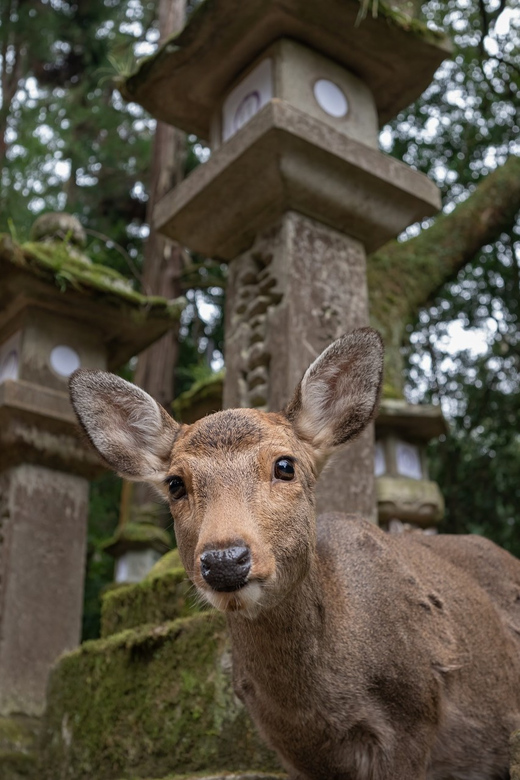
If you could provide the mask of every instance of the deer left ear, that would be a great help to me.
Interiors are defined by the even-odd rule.
[[[356,437],[368,424],[376,413],[382,381],[384,352],[382,340],[378,332],[370,328],[362,328],[342,337],[331,344],[312,364],[306,372],[291,401],[285,410],[285,414],[292,423],[297,435],[309,442],[321,457],[326,456],[337,447]]]

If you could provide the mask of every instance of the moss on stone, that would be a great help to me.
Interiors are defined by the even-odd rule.
[[[128,550],[136,550],[151,547],[161,553],[164,553],[171,548],[171,539],[167,531],[152,523],[148,522],[128,522],[117,528],[115,534],[103,544],[103,549],[111,555],[119,555]]]
[[[184,300],[169,301],[159,296],[146,296],[134,290],[131,282],[113,269],[92,262],[75,247],[62,241],[28,242],[19,245],[7,234],[0,234],[0,259],[11,263],[19,268],[26,270],[41,278],[52,282],[63,291],[71,288],[90,293],[102,293],[121,303],[129,303],[142,309],[146,316],[150,309],[160,311],[162,315],[177,320],[184,306]]]
[[[6,752],[0,751],[0,778],[3,780],[37,780],[38,776],[37,764],[35,756],[16,752]]]
[[[37,779],[36,768],[36,752],[40,726],[39,719],[21,715],[0,717],[0,779],[5,780],[26,780],[30,778]]]
[[[146,578],[148,580],[176,569],[183,568],[178,549],[173,549],[161,557],[149,572]]]
[[[48,705],[43,727],[40,780],[110,780],[123,777],[144,778],[203,771],[278,770],[277,760],[261,743],[244,709],[232,692],[230,652],[223,618],[219,614],[207,613],[154,626],[125,631],[101,640],[88,642],[62,658],[51,674],[48,692]]]
[[[224,372],[221,371],[193,384],[190,389],[181,394],[172,404],[172,409],[174,418],[185,423],[191,423],[198,419],[206,414],[218,411],[222,408],[222,398],[224,379]]]
[[[139,583],[124,585],[116,589],[105,592],[102,599],[101,631],[103,638],[126,629],[145,624],[156,624],[193,614],[201,609],[197,602],[195,591],[181,565],[147,577]]]

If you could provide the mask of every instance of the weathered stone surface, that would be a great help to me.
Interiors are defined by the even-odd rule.
[[[32,227],[31,232],[31,240],[38,241],[53,239],[65,240],[80,247],[85,247],[87,239],[85,231],[80,221],[72,215],[62,212],[52,212],[43,214],[37,218]]]
[[[208,613],[155,626],[125,631],[105,639],[89,642],[63,657],[52,673],[42,737],[42,758],[39,780],[110,780],[123,777],[129,778],[162,777],[175,774],[219,772],[278,771],[277,759],[265,748],[253,728],[245,710],[233,694],[231,683],[231,660],[224,621],[221,615]]]
[[[333,0],[326,3],[315,0],[229,0],[224,3],[207,0],[199,6],[183,31],[165,44],[156,55],[143,61],[137,73],[120,86],[126,99],[141,103],[157,118],[207,139],[210,134],[210,122],[218,106],[220,97],[244,68],[274,41],[284,36],[300,42],[325,55],[359,76],[373,92],[381,124],[385,122],[420,95],[430,82],[437,67],[450,51],[445,35],[430,30],[420,23],[394,11],[380,0],[377,17],[368,16],[361,25],[355,26],[360,9],[358,0]]]
[[[156,624],[197,613],[200,609],[194,589],[179,561],[176,567],[162,571],[153,569],[143,581],[135,584],[124,585],[107,591],[102,598],[102,607],[101,630],[102,636],[106,637],[124,630],[145,624]],[[156,566],[161,563],[161,559]]]
[[[394,519],[397,519],[403,523],[413,524],[423,528],[432,528],[442,519],[444,512],[444,501],[438,483],[425,479],[413,479],[402,477],[377,477],[376,484],[379,522],[384,526]]]
[[[263,398],[266,394],[269,410],[280,410],[285,406],[307,367],[328,344],[343,333],[368,323],[368,310],[364,250],[360,243],[320,223],[290,211],[275,227],[261,233],[251,250],[232,262],[229,269],[226,321],[226,376],[224,390],[224,404],[225,408],[264,404]],[[371,429],[336,457],[320,478],[318,489],[319,511],[359,511],[370,518],[375,515],[373,476],[373,433]],[[263,342],[252,341],[252,330],[245,314],[233,303],[239,299],[241,267],[244,262],[250,270],[252,260],[257,263],[257,280],[261,273],[262,285],[269,278],[275,282],[270,288],[271,303],[267,310]],[[269,370],[267,387],[257,384],[260,366]],[[264,252],[273,258],[267,270],[263,261]],[[249,281],[249,287],[254,290],[256,285]],[[241,355],[247,355],[245,364]]]
[[[38,466],[22,465],[0,474],[0,715],[21,712],[31,715],[40,715],[44,707],[48,670],[60,654],[75,647],[79,641],[81,621],[88,493],[88,484],[85,479]]]
[[[239,132],[219,148],[204,165],[197,168],[178,186],[159,201],[154,212],[154,223],[161,232],[206,255],[231,260],[252,245],[258,232],[273,224],[288,210],[292,209],[322,222],[363,242],[368,252],[372,252],[413,222],[437,212],[440,206],[439,190],[429,179],[399,161],[342,134],[335,129],[281,101],[273,100],[262,108]]]

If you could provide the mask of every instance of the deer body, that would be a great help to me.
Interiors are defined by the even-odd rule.
[[[363,520],[332,513],[315,519],[314,490],[318,474],[332,451],[361,431],[375,413],[381,379],[382,347],[376,333],[366,328],[335,342],[309,367],[288,408],[278,415],[243,409],[220,412],[189,426],[178,426],[147,394],[115,377],[98,372],[76,372],[71,383],[73,403],[86,433],[106,461],[125,477],[150,481],[169,496],[179,550],[188,575],[208,602],[226,613],[232,642],[234,686],[265,738],[277,751],[292,780],[499,780],[508,777],[508,736],[520,723],[520,562],[487,541],[471,537],[389,536]]]

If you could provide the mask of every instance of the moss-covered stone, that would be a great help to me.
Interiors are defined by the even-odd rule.
[[[180,563],[176,568],[169,568],[163,563],[164,570],[152,571],[142,582],[127,585],[105,592],[102,599],[102,607],[101,628],[102,636],[106,637],[126,629],[145,624],[156,624],[182,617],[200,611],[193,586],[189,581]],[[162,559],[156,565],[161,563]]]
[[[0,780],[36,780],[37,776],[36,769],[36,754],[40,725],[39,719],[19,715],[0,717]]]
[[[207,613],[155,626],[125,631],[104,639],[86,643],[77,650],[64,656],[51,675],[43,729],[40,780],[111,780],[122,777],[143,778],[204,771],[278,770],[277,760],[260,741],[243,707],[232,692],[230,652],[223,618],[219,614]]]
[[[117,527],[113,536],[103,544],[103,549],[108,553],[114,556],[118,556],[129,550],[139,550],[148,547],[150,547],[163,555],[171,546],[171,539],[167,531],[151,522],[128,522]]]
[[[0,777],[4,780],[37,780],[38,777],[36,760],[35,756],[16,752],[6,752],[0,751]]]
[[[193,384],[191,388],[179,396],[172,404],[173,415],[175,419],[186,424],[190,424],[208,414],[221,410],[224,379],[224,372],[221,371]]]
[[[63,241],[29,242],[19,244],[6,234],[0,234],[0,260],[8,262],[21,269],[27,270],[39,278],[52,282],[64,291],[70,288],[92,294],[98,292],[124,303],[129,303],[142,308],[145,319],[151,310],[173,320],[177,320],[184,306],[184,299],[170,301],[158,296],[146,296],[134,290],[131,282],[115,270],[92,262],[75,247]]]

